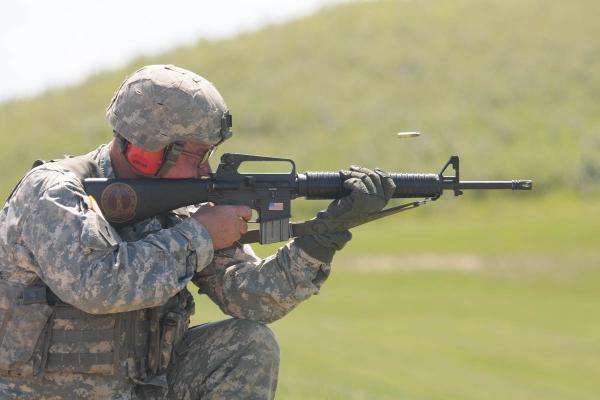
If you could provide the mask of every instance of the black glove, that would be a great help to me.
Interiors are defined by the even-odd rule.
[[[329,205],[327,209],[318,213],[317,218],[323,219],[326,224],[333,229],[328,229],[329,231],[342,230],[334,227],[345,228],[351,228],[365,221],[368,216],[373,213],[381,210],[385,207],[395,191],[395,184],[388,174],[380,170],[371,170],[364,168],[352,166],[349,171],[340,171],[340,174],[344,180],[343,184],[345,188],[351,190],[351,194],[342,198],[335,200]]]
[[[327,209],[318,213],[316,218],[320,220],[320,225],[324,226],[329,233],[306,236],[296,239],[297,244],[313,257],[326,262],[331,262],[335,251],[340,250],[352,237],[348,229],[365,221],[369,214],[379,211],[385,207],[395,191],[395,185],[392,179],[384,172],[380,170],[373,171],[366,168],[352,166],[349,171],[339,171],[344,181],[344,188],[351,190],[351,194],[331,202]]]

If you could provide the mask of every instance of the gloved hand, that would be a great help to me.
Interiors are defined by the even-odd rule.
[[[295,243],[305,250],[310,255],[322,261],[330,263],[335,252],[341,249],[352,237],[348,229],[363,222],[369,214],[382,210],[387,204],[395,190],[395,185],[392,179],[384,172],[378,169],[374,171],[364,168],[352,166],[349,171],[339,171],[344,181],[344,187],[350,190],[351,194],[340,199],[334,200],[327,209],[318,213],[316,218],[321,226],[331,233],[327,233],[304,236],[296,239]]]
[[[351,191],[350,195],[333,201],[327,209],[318,213],[317,218],[327,220],[325,222],[349,228],[357,225],[364,221],[369,214],[382,210],[391,198],[395,190],[395,184],[388,174],[378,169],[374,171],[366,168],[352,166],[349,171],[340,171],[340,174],[344,180],[343,184],[345,188]]]

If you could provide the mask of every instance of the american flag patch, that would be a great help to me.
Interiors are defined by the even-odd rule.
[[[268,210],[271,211],[283,211],[284,209],[284,203],[280,202],[276,202],[278,203],[269,203]]]

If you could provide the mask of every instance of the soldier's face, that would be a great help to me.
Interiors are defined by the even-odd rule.
[[[176,163],[170,168],[166,172],[163,176],[165,178],[177,179],[190,178],[196,178],[207,175],[212,172],[207,159],[204,163],[203,161],[205,154],[211,150],[213,146],[209,145],[201,144],[185,143],[183,151],[179,156]]]

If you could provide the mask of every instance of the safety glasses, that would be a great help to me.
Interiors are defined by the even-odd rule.
[[[212,146],[201,153],[193,153],[182,149],[179,154],[184,155],[188,157],[193,158],[197,160],[199,164],[203,164],[207,162],[212,156],[217,148],[218,144]]]

